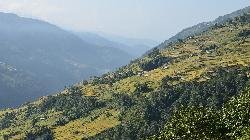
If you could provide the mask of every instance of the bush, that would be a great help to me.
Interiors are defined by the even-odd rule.
[[[158,68],[164,65],[165,64],[169,63],[172,59],[173,58],[169,57],[156,56],[155,58],[147,62],[142,62],[139,64],[143,71],[150,71],[154,69]]]
[[[31,131],[27,133],[24,139],[25,140],[53,140],[53,134],[51,130],[47,127],[37,127],[35,128]]]

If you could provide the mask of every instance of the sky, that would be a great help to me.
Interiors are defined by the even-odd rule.
[[[68,30],[78,31],[101,32],[134,38],[143,38],[152,39],[158,41],[163,41],[167,39],[185,28],[201,22],[213,20],[219,16],[227,14],[245,7],[250,6],[250,0],[0,0],[0,12],[16,13],[21,16],[39,19],[55,24]]]

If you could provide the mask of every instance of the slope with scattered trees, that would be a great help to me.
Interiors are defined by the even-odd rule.
[[[100,77],[92,77],[87,81],[83,81],[70,87],[66,87],[65,90],[56,95],[45,97],[16,109],[11,109],[0,111],[0,136],[4,138],[17,139],[37,138],[58,139],[160,139],[233,139],[240,138],[245,139],[249,138],[249,100],[250,74],[250,40],[248,32],[250,28],[250,13],[248,12],[226,22],[218,26],[213,26],[203,33],[181,40],[161,50],[156,49],[147,55],[132,62],[114,72],[110,72]]]

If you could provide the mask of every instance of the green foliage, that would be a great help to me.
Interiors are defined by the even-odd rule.
[[[215,110],[202,107],[181,107],[178,111],[173,114],[166,125],[163,133],[161,133],[159,137],[156,138],[161,139],[181,139],[186,140],[201,139],[205,140],[206,138],[207,140],[214,139],[228,139],[228,137],[222,134],[227,130],[222,126],[222,125],[219,120],[220,120],[219,116],[221,116]]]
[[[157,48],[155,48],[151,51],[153,52],[151,52],[147,55],[152,58],[154,58],[158,56],[159,54],[160,56],[160,50]]]
[[[147,62],[142,62],[139,64],[142,69],[142,70],[146,71],[150,71],[154,69],[158,68],[164,65],[165,64],[167,64],[172,60],[171,57],[164,57],[157,55],[158,56],[154,57],[155,58]]]
[[[250,30],[244,30],[240,32],[238,36],[241,37],[246,37],[250,36]]]
[[[52,130],[46,127],[37,127],[33,128],[30,132],[27,133],[24,139],[25,140],[53,140],[53,132],[51,131]]]
[[[232,96],[237,95],[245,88],[248,81],[248,79],[244,73],[247,69],[241,68],[238,66],[226,69],[220,68],[214,72],[218,74],[209,80],[201,83],[196,81],[196,80],[179,84],[175,86],[165,86],[170,78],[164,78],[162,85],[161,90],[156,92],[152,92],[146,97],[142,96],[138,96],[138,94],[134,94],[134,96],[124,98],[129,101],[130,109],[126,108],[122,113],[123,117],[121,126],[116,127],[94,137],[92,139],[101,139],[113,137],[115,139],[121,139],[126,138],[137,139],[153,135],[158,133],[163,127],[165,122],[169,117],[171,113],[182,108],[180,112],[184,116],[189,116],[191,120],[188,120],[188,124],[196,120],[195,116],[194,118],[190,115],[197,113],[196,117],[201,117],[202,119],[196,124],[200,124],[200,126],[206,125],[211,119],[215,118],[221,114],[214,113],[222,107],[223,103],[228,101]],[[208,136],[209,132],[209,129],[212,124],[203,129],[206,133],[199,135],[199,138],[211,138],[217,136],[217,130],[221,130],[219,122],[218,124],[218,128]],[[191,111],[182,109],[189,106],[202,106],[205,108],[198,108],[203,113],[200,113],[194,109],[193,107]],[[172,119],[170,122],[176,123],[183,120],[178,120],[178,113],[175,118],[176,120]],[[207,109],[204,107],[209,107],[214,108],[209,110],[209,114],[206,114]],[[194,131],[198,128],[198,126],[193,128],[194,133],[199,133]],[[228,138],[221,135],[217,138]],[[120,105],[125,103],[120,99]],[[191,137],[188,134],[185,138]],[[213,126],[217,123],[215,120]],[[184,119],[182,123],[186,123]],[[182,131],[181,127],[178,131]]]
[[[59,118],[58,121],[57,119],[53,125],[54,127],[57,126],[62,126],[68,123],[69,121],[69,119],[63,118]]]
[[[250,21],[250,14],[249,13],[245,13],[241,16],[239,16],[235,18],[236,21],[242,23],[249,23]]]
[[[138,94],[145,93],[153,91],[153,89],[149,87],[148,83],[145,83],[141,84],[137,84],[136,87],[135,94]]]
[[[224,105],[222,109],[218,111],[204,107],[182,107],[171,116],[167,123],[163,132],[158,136],[151,137],[151,139],[230,139],[245,138],[249,137],[249,131],[250,125],[250,87],[244,92],[242,92],[240,96],[237,96],[231,99],[228,103]]]
[[[94,85],[103,84],[107,84],[111,85],[117,81],[120,81],[118,80],[124,79],[128,77],[132,77],[132,76],[136,75],[136,72],[135,72],[131,70],[124,71],[121,67],[118,71],[111,73],[105,74],[101,77],[92,77],[90,83]]]
[[[250,126],[250,88],[249,88],[238,97],[233,98],[232,100],[223,107],[222,112],[223,113],[221,121],[222,121],[224,125],[229,131],[228,135],[234,138],[237,137],[242,136],[243,129],[245,128],[249,128]]]
[[[112,98],[113,96],[113,98],[111,102],[110,103],[112,102],[113,107],[115,107],[119,106],[121,108],[127,109],[131,107],[135,104],[135,100],[130,96],[127,94],[113,94]]]
[[[0,118],[0,130],[7,128],[11,126],[11,123],[13,123],[15,118],[16,118],[16,114],[12,112],[11,113],[7,112],[7,114],[6,112],[4,116],[1,120]]]
[[[214,51],[220,47],[215,44],[214,44],[212,45],[211,45],[207,47],[201,47],[200,49],[204,52],[210,51]]]
[[[70,120],[73,120],[85,115],[91,110],[97,108],[102,107],[105,105],[97,101],[98,100],[94,97],[88,97],[83,95],[79,88],[73,87],[69,89],[69,94],[61,94],[57,96],[48,96],[48,99],[44,100],[42,104],[40,106],[42,112],[44,112],[48,110],[55,109],[56,111],[60,111],[64,113],[62,114]]]

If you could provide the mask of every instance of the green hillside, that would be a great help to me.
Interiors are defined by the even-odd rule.
[[[73,86],[65,88],[65,90],[53,96],[44,97],[32,103],[28,103],[17,109],[8,109],[0,112],[0,137],[7,139],[110,139],[223,139],[249,139],[250,129],[249,101],[250,73],[250,13],[248,13],[230,20],[221,25],[213,26],[207,31],[195,36],[191,36],[172,44],[167,48],[160,50],[156,49],[146,56],[136,60],[114,72],[107,73],[101,77],[93,77],[87,81],[83,81]]]

